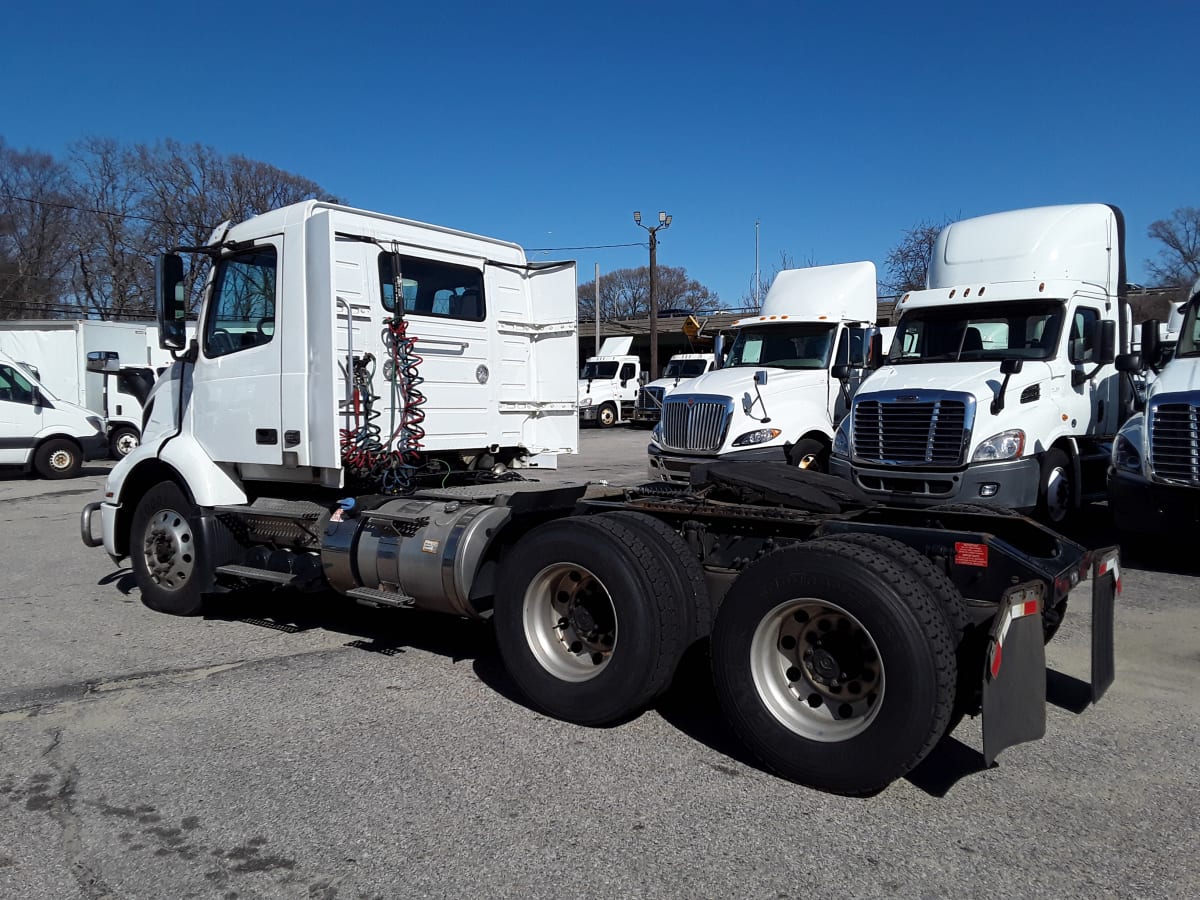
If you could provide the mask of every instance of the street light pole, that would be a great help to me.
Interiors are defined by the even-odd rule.
[[[649,233],[649,294],[650,316],[650,381],[659,378],[658,355],[658,305],[656,291],[656,266],[657,232],[670,226],[673,218],[664,211],[658,213],[658,224],[652,227],[642,224],[640,210],[633,213],[635,223]]]

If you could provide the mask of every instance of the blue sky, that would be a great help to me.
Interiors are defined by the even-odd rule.
[[[1200,206],[1197,40],[1200,12],[1193,2],[982,3],[392,3],[95,3],[6,3],[0,133],[10,145],[63,155],[71,142],[92,134],[130,142],[174,138],[256,158],[313,179],[355,205],[515,240],[532,249],[643,241],[631,212],[670,211],[675,221],[661,236],[659,263],[684,266],[732,307],[748,289],[754,273],[754,220],[761,220],[761,261],[765,271],[786,251],[800,262],[882,261],[905,229],[920,221],[1062,202],[1111,202],[1126,211],[1130,279],[1144,280],[1144,260],[1157,252],[1146,226],[1181,206]],[[645,246],[532,255],[577,258],[581,275],[646,262]]]

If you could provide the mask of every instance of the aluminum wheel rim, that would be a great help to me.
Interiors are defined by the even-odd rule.
[[[751,671],[757,692],[770,713],[785,727],[807,739],[824,742],[842,742],[863,733],[875,719],[882,705],[885,684],[883,662],[873,638],[858,619],[836,604],[813,598],[797,598],[781,603],[763,617],[753,635],[750,652]]]
[[[73,460],[73,454],[69,451],[60,449],[50,454],[48,462],[51,468],[57,471],[63,471],[67,470],[71,467]]]
[[[540,665],[557,678],[570,682],[582,682],[597,677],[608,665],[617,639],[616,611],[609,593],[601,581],[588,568],[568,563],[556,563],[542,569],[531,581],[525,593],[523,605],[523,624],[527,644]]]
[[[1070,483],[1066,472],[1060,467],[1055,467],[1048,476],[1045,493],[1047,514],[1055,522],[1061,521],[1065,516],[1069,508],[1070,498]]]
[[[604,407],[598,412],[598,419],[601,424],[606,426],[615,423],[616,417],[615,413],[610,408]]]
[[[140,442],[137,436],[130,433],[125,433],[120,436],[116,442],[116,447],[117,451],[120,456],[125,456],[138,446]]]
[[[145,561],[151,578],[159,587],[170,591],[179,590],[188,583],[194,568],[194,547],[192,529],[185,516],[172,509],[163,509],[153,515],[146,531],[143,548]]]

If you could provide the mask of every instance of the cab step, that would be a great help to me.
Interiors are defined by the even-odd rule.
[[[388,591],[372,588],[360,587],[348,591],[347,595],[366,605],[394,608],[412,608],[415,604],[415,598],[393,591]]]
[[[301,575],[235,564],[227,564],[215,568],[218,574],[250,580],[266,582],[279,585],[294,585],[302,579]]]

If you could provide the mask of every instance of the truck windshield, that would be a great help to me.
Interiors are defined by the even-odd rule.
[[[579,378],[591,380],[593,379],[608,380],[615,378],[618,370],[618,361],[589,361],[585,363]]]
[[[1176,357],[1195,357],[1200,356],[1200,297],[1197,297],[1188,305],[1179,336],[1175,354]]]
[[[1065,306],[1059,301],[1024,300],[1012,302],[917,308],[904,312],[887,358],[889,364],[928,362],[998,360],[1009,358],[1045,360],[1055,357]]]
[[[731,348],[726,367],[748,366],[761,367],[765,366],[789,369],[823,369],[828,366],[835,328],[832,324],[811,323],[750,326],[740,329]]]
[[[691,359],[689,360],[671,360],[668,364],[664,373],[664,377],[671,378],[693,378],[705,373],[707,363],[703,359]]]

